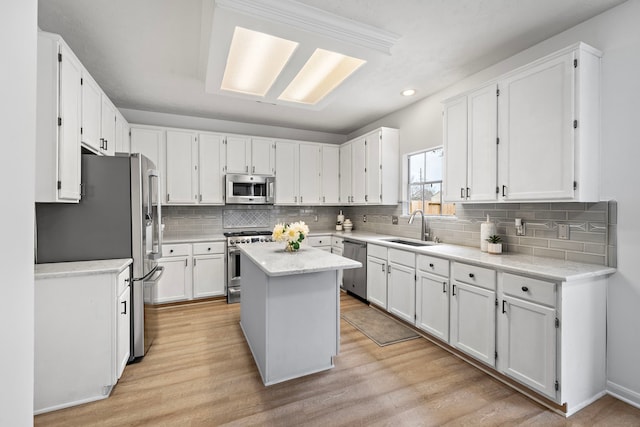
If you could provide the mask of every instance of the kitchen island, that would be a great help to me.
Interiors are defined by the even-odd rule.
[[[333,356],[338,355],[340,315],[338,270],[362,267],[361,263],[311,247],[304,246],[296,253],[285,252],[283,243],[261,243],[257,244],[237,245],[241,252],[242,295],[241,300],[241,326],[265,386],[333,368]]]

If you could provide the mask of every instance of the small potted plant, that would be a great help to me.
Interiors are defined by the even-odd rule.
[[[489,236],[486,240],[488,242],[487,249],[488,253],[493,254],[498,254],[502,253],[502,248],[501,237],[498,235],[493,235]]]

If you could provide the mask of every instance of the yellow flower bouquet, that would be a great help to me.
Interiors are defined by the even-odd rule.
[[[301,242],[305,239],[305,237],[309,232],[309,227],[302,221],[289,224],[283,223],[276,224],[273,230],[272,235],[273,240],[279,242],[283,241],[286,242],[285,250],[289,252],[299,251]]]

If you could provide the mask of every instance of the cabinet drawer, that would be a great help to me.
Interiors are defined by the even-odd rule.
[[[336,247],[343,248],[343,239],[340,237],[332,237],[332,246]]]
[[[555,307],[556,303],[556,297],[555,293],[556,287],[555,283],[542,280],[525,277],[508,273],[503,273],[503,293],[508,294],[523,299]]]
[[[452,265],[452,275],[454,280],[478,286],[495,291],[496,287],[496,271],[481,267],[455,262]]]
[[[415,260],[416,256],[415,253],[401,250],[393,249],[389,248],[388,251],[388,262],[398,264],[414,268],[415,266]]]
[[[162,247],[162,256],[165,257],[183,256],[187,256],[191,255],[191,244],[164,244]]]
[[[386,260],[387,258],[387,248],[388,247],[369,244],[367,247],[367,255],[370,256],[383,259]]]
[[[423,255],[417,255],[417,265],[418,269],[422,271],[431,273],[442,276],[449,277],[449,261],[444,259]]]
[[[193,243],[193,255],[214,254],[224,254],[225,250],[225,242],[206,242],[202,243]]]
[[[307,238],[309,245],[316,247],[321,246],[330,246],[331,244],[331,236],[329,235],[325,235],[321,236],[308,236]]]

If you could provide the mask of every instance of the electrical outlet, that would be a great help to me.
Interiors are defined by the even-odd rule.
[[[318,215],[315,215],[314,218],[314,222],[318,222]]]
[[[392,216],[392,223],[393,225],[397,225],[398,223],[398,216]]]
[[[569,231],[570,229],[569,224],[558,224],[558,239],[567,240],[569,240]]]
[[[363,215],[363,222],[367,222],[367,215]]]

